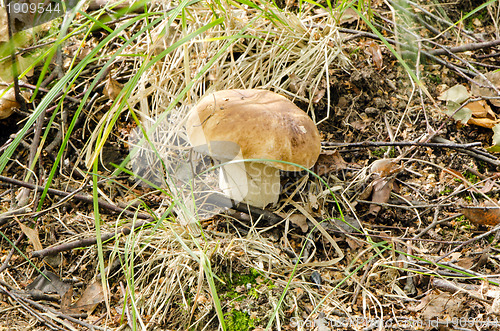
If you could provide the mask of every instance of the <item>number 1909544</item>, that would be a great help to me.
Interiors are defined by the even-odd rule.
[[[48,4],[42,3],[28,3],[8,2],[5,7],[9,13],[14,14],[36,14],[40,15],[46,13],[56,13],[63,14],[63,9],[60,3],[55,3],[49,2]]]

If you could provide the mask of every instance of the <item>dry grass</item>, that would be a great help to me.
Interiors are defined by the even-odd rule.
[[[312,100],[318,90],[329,86],[329,68],[347,66],[347,59],[343,54],[338,33],[329,15],[319,15],[312,20],[310,9],[298,14],[280,10],[262,1],[256,5],[265,8],[265,12],[242,5],[238,7],[226,4],[196,4],[185,9],[185,22],[176,21],[166,30],[164,24],[159,25],[130,51],[158,54],[177,41],[222,16],[225,22],[209,30],[179,47],[148,69],[140,78],[126,104],[137,114],[146,130],[150,130],[149,139],[157,153],[142,145],[142,152],[133,161],[149,159],[146,164],[159,164],[155,159],[159,154],[163,157],[166,167],[172,169],[172,154],[176,157],[175,165],[184,164],[187,149],[183,123],[190,106],[204,94],[221,89],[238,88],[261,88],[273,90],[308,104],[308,109],[314,117],[314,104]],[[283,312],[296,304],[298,293],[304,293],[315,304],[324,296],[311,284],[307,275],[315,263],[300,264],[290,280],[294,266],[267,237],[266,229],[252,227],[246,235],[238,234],[237,227],[224,234],[205,229],[200,233],[196,226],[186,227],[175,225],[177,221],[184,225],[200,221],[189,199],[190,187],[179,189],[179,176],[166,176],[172,198],[164,204],[175,203],[176,220],[165,220],[161,226],[152,231],[144,231],[129,238],[124,248],[116,248],[117,252],[135,258],[133,275],[129,272],[136,289],[136,300],[139,304],[138,316],[148,316],[148,323],[158,323],[177,328],[213,329],[218,323],[214,316],[214,304],[211,298],[216,294],[206,281],[207,274],[248,273],[251,268],[271,278],[277,289],[264,291],[267,298],[261,309],[256,309],[261,325],[270,321],[274,312],[279,313],[272,319],[274,323],[283,324]],[[286,213],[286,220],[299,209],[315,221],[307,210],[312,211],[307,196],[318,195],[318,204],[324,204],[332,198],[319,182],[306,190],[303,179],[295,192],[302,202],[292,202],[290,197],[281,208],[293,203],[294,207]],[[292,77],[311,84],[291,95],[288,88]],[[204,186],[196,185],[194,194],[217,187],[212,181]],[[280,306],[280,299],[287,283],[293,289]],[[231,312],[231,301],[223,300],[223,312]],[[187,87],[187,92],[176,105],[171,104]],[[211,268],[203,268],[203,260],[212,261]],[[328,235],[328,241],[342,254],[333,239]],[[333,259],[326,263],[331,266],[339,259]],[[103,118],[100,125],[106,125],[107,119]],[[155,213],[162,214],[163,207]],[[208,70],[204,67],[212,62]],[[324,119],[315,118],[318,123]],[[157,127],[150,131],[156,122]]]

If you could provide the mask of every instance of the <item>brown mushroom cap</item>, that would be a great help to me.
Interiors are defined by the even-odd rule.
[[[270,91],[253,89],[242,90],[234,89],[215,92],[202,98],[191,111],[186,125],[190,143],[194,146],[206,145],[213,155],[233,159],[235,155],[234,148],[229,148],[229,152],[224,151],[224,142],[233,143],[240,147],[243,159],[268,159],[285,161],[295,163],[310,169],[315,163],[321,150],[320,136],[316,126],[308,115],[285,97]],[[268,164],[281,170],[290,171],[298,171],[303,169],[287,164],[272,162]],[[214,152],[215,145],[220,147]],[[220,142],[214,144],[210,142]]]

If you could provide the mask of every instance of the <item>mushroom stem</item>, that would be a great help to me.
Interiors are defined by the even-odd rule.
[[[280,173],[278,169],[259,162],[241,162],[224,165],[220,169],[219,186],[227,196],[236,201],[241,202],[245,202],[256,207],[263,208],[269,204],[274,204],[278,202],[280,190]]]

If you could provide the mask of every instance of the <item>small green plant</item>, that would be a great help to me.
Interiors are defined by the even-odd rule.
[[[445,196],[451,194],[453,192],[452,188],[448,187],[447,187],[442,191],[440,193],[441,196]]]
[[[378,158],[383,158],[384,154],[387,150],[387,148],[383,147],[379,148],[378,148],[372,151],[372,155]]]
[[[227,322],[227,326],[229,331],[242,331],[251,330],[255,328],[254,321],[249,314],[235,309],[232,310],[232,311],[226,314],[225,313],[225,317]]]
[[[247,297],[251,297],[257,299],[259,295],[257,288],[260,286],[257,281],[258,276],[263,277],[257,270],[251,268],[247,274],[243,274],[233,273],[231,274],[227,273],[222,275],[221,278],[226,284],[218,283],[218,290],[222,296],[233,300],[240,301]],[[245,293],[240,293],[235,289],[239,286],[246,286],[251,283],[252,287],[248,289]],[[266,279],[263,283],[270,288],[275,287],[271,280]]]
[[[440,76],[431,74],[429,76],[429,80],[435,84],[441,84],[442,80]]]
[[[478,176],[474,174],[468,170],[466,172],[465,170],[464,176],[470,183],[474,184],[478,182],[479,182],[479,180]]]
[[[470,228],[471,230],[471,225],[469,221],[465,219],[463,220],[459,223],[461,228],[469,230]]]

